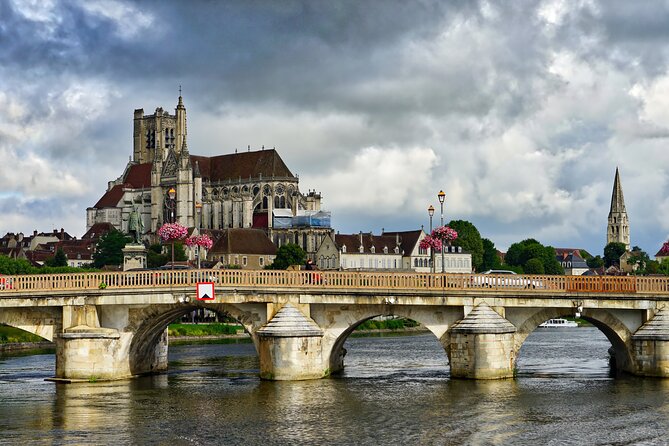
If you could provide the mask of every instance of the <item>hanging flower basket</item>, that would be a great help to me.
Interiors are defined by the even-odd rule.
[[[189,247],[193,247],[198,246],[204,249],[209,250],[213,245],[213,241],[208,235],[205,234],[197,236],[191,236],[185,240],[185,244]]]
[[[182,239],[186,237],[188,231],[186,227],[181,225],[178,223],[166,223],[159,228],[157,232],[160,239],[164,242],[171,242]]]
[[[440,251],[444,244],[456,240],[458,236],[457,231],[447,226],[441,226],[434,229],[431,234],[422,239],[419,245],[420,249],[431,249],[434,251]]]

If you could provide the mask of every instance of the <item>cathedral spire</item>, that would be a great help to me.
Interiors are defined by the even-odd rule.
[[[624,197],[620,180],[619,170],[620,169],[616,168],[615,176],[612,194],[610,210],[611,213],[616,212],[626,212]]]
[[[627,250],[630,250],[630,231],[629,222],[624,201],[624,197],[618,168],[616,168],[609,215],[608,218],[607,243],[616,242],[625,244]]]

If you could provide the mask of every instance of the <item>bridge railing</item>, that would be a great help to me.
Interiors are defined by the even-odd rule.
[[[0,295],[4,296],[21,291],[52,291],[140,288],[154,287],[161,288],[194,286],[199,282],[213,282],[220,287],[297,288],[364,289],[437,290],[488,290],[492,291],[521,289],[539,292],[598,293],[642,293],[669,294],[669,277],[603,276],[496,275],[419,273],[412,272],[324,271],[231,270],[148,270],[125,272],[96,272],[40,275],[0,276]]]

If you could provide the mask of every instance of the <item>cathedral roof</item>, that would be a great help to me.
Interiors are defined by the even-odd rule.
[[[130,167],[125,178],[124,179],[124,183],[134,188],[145,188],[151,186],[151,175],[152,163],[144,163],[142,164],[135,164]]]
[[[275,149],[268,149],[258,151],[246,152],[208,157],[191,155],[191,160],[192,164],[198,163],[202,178],[207,178],[211,181],[221,181],[253,178],[257,178],[261,176],[264,178],[281,177],[294,177]]]
[[[124,192],[123,190],[124,186],[120,184],[114,186],[103,195],[100,199],[93,207],[99,209],[110,207],[116,207],[121,200],[123,196]]]

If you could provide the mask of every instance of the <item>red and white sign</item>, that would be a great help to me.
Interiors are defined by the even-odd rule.
[[[197,282],[197,300],[215,300],[214,287],[214,282]]]

